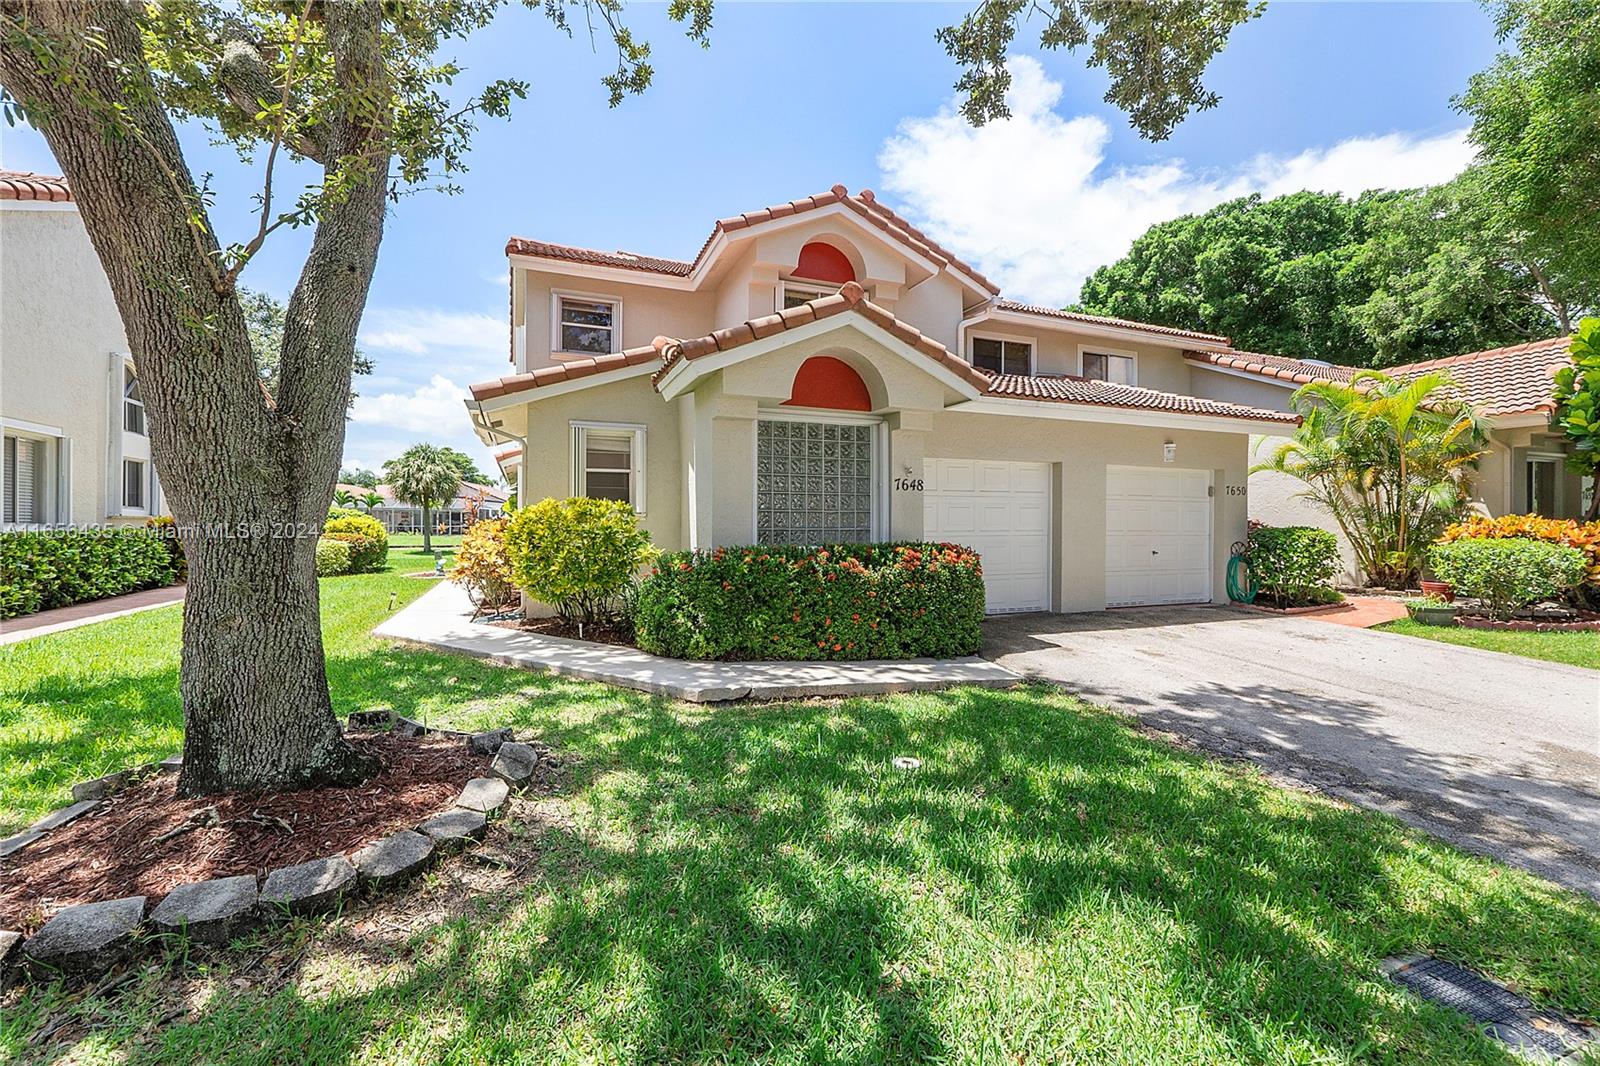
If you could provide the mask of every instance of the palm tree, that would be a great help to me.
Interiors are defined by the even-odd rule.
[[[384,464],[385,481],[396,499],[422,509],[423,552],[431,552],[432,508],[436,505],[449,502],[459,493],[461,484],[459,468],[446,455],[444,449],[429,444],[415,444],[399,457]]]
[[[1420,573],[1425,548],[1464,510],[1469,495],[1467,477],[1483,453],[1488,429],[1476,412],[1456,396],[1449,376],[1438,371],[1398,380],[1375,370],[1358,371],[1351,383],[1317,382],[1299,388],[1292,400],[1304,419],[1295,435],[1251,471],[1272,471],[1296,478],[1308,486],[1301,495],[1326,508],[1345,535],[1369,581],[1391,586],[1408,586]]]
[[[333,503],[342,508],[348,508],[352,506],[354,502],[354,496],[347,490],[339,488],[334,491],[332,499]]]
[[[385,501],[382,495],[373,491],[369,491],[360,498],[359,502],[364,505],[369,513],[379,506],[383,505]]]

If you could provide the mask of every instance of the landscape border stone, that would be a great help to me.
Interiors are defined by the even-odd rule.
[[[415,826],[372,841],[347,855],[337,854],[270,871],[263,882],[251,873],[177,886],[152,910],[143,896],[89,902],[64,908],[31,937],[0,929],[0,992],[22,977],[96,976],[138,948],[142,929],[180,936],[198,943],[220,945],[264,922],[287,915],[310,915],[332,910],[358,883],[384,889],[418,872],[436,856],[461,848],[483,836],[490,816],[507,802],[512,787],[498,776],[470,778],[456,803]],[[0,841],[0,858],[11,854],[99,807],[104,797],[152,773],[173,773],[181,770],[181,754],[107,775],[73,786],[74,794],[93,795],[50,813],[30,828]],[[417,728],[411,736],[442,735],[459,739],[475,754],[496,755],[510,742],[523,760],[531,752],[533,767],[545,759],[545,746],[515,742],[512,728],[472,732],[425,726],[386,710],[351,713],[352,728],[368,728],[361,715],[383,715],[383,721]],[[34,945],[49,953],[39,959]],[[518,785],[531,779],[531,768]]]

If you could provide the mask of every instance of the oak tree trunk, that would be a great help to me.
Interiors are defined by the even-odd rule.
[[[381,157],[345,200],[325,209],[287,313],[276,402],[263,393],[236,290],[220,273],[217,243],[167,115],[154,96],[132,7],[53,0],[4,0],[7,32],[0,39],[0,79],[40,128],[67,178],[118,305],[146,404],[153,460],[190,560],[180,679],[185,731],[180,791],[189,795],[244,788],[284,788],[359,780],[376,767],[344,741],[331,704],[320,631],[314,547],[329,505],[341,456],[356,334],[382,234],[388,159]],[[380,64],[377,4],[327,5],[327,31],[341,58],[340,77],[369,78]],[[357,122],[333,115],[334,145],[340,155],[370,149],[368,133]],[[103,102],[117,101],[127,126],[116,127]],[[57,62],[40,62],[41,42]]]

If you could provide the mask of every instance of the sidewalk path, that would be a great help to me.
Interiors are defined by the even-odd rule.
[[[544,635],[471,621],[472,606],[461,587],[443,582],[373,630],[376,635],[486,659],[499,664],[599,681],[694,702],[860,695],[943,688],[958,685],[1009,687],[1021,679],[1012,671],[976,656],[942,660],[831,662],[696,662],[657,656],[632,648]]]
[[[71,629],[108,619],[181,602],[186,594],[186,585],[179,584],[58,608],[0,622],[0,645],[6,645],[47,634]]]

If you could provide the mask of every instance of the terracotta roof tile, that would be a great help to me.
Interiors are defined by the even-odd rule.
[[[564,363],[469,386],[469,390],[475,400],[481,401],[495,398],[512,393],[578,379],[600,373],[648,363],[661,358],[662,350],[653,345],[629,349],[622,352],[568,361]],[[665,344],[666,338],[656,338],[656,344]]]
[[[997,299],[994,304],[996,309],[1063,319],[1091,324],[1107,325],[1153,333],[1213,342],[1226,345],[1230,343],[1227,337],[1111,317],[1086,314],[1024,303],[1007,299]]]
[[[1048,376],[996,375],[988,392],[996,397],[1159,411],[1219,417],[1228,417],[1298,424],[1300,417],[1292,413],[1268,410],[1202,398],[1072,376]]]
[[[1552,378],[1556,369],[1568,360],[1569,337],[1561,336],[1518,345],[1383,368],[1392,377],[1407,378],[1431,371],[1447,371],[1455,385],[1454,392],[1488,416],[1533,413],[1552,409]],[[1359,368],[1330,365],[1287,357],[1240,352],[1190,352],[1184,354],[1190,360],[1242,371],[1298,385],[1316,381],[1350,382]]]
[[[0,200],[27,201],[70,202],[74,199],[66,179],[61,176],[43,175],[31,172],[0,170]]]
[[[693,261],[681,261],[622,251],[604,251],[515,237],[507,242],[506,254],[527,256],[685,277],[689,276],[706,256],[718,235],[835,204],[842,203],[875,227],[891,235],[941,266],[950,265],[964,273],[992,294],[998,293],[998,287],[893,211],[878,202],[870,189],[852,196],[841,183],[826,192],[718,220]]]

